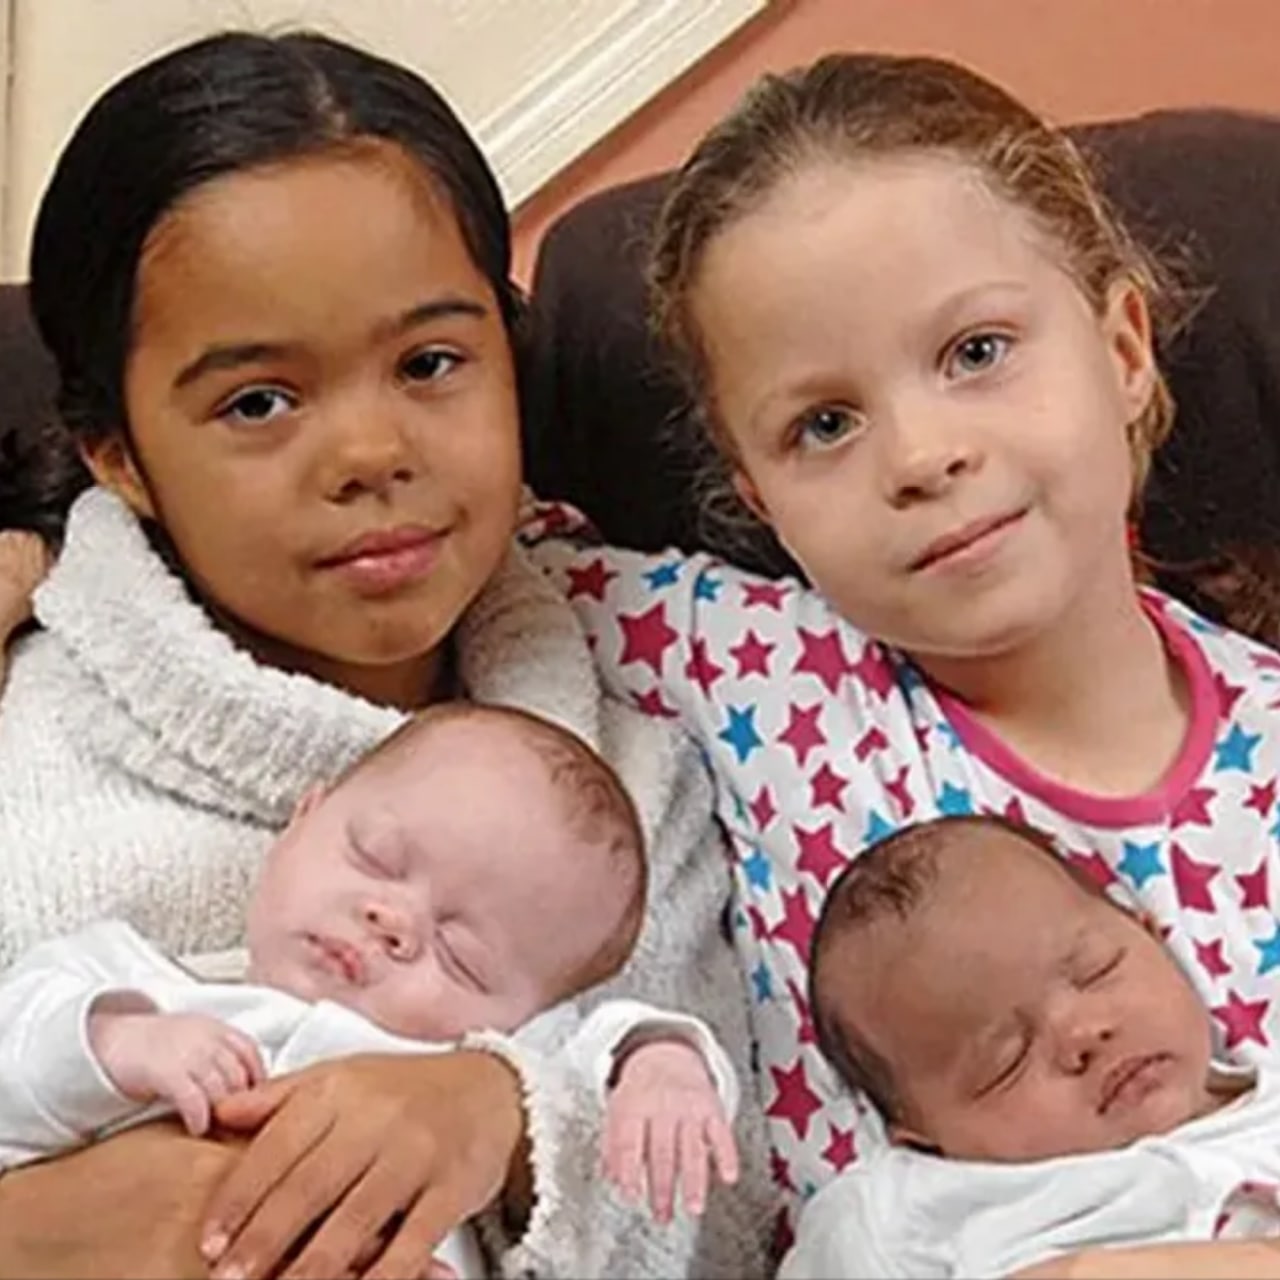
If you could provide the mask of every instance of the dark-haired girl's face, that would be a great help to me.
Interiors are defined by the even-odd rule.
[[[426,697],[439,661],[438,647],[499,562],[512,531],[520,487],[517,406],[512,354],[494,292],[472,260],[449,204],[402,153],[373,143],[362,151],[309,158],[215,180],[199,189],[157,226],[141,259],[126,390],[132,446],[99,449],[95,470],[139,511],[162,525],[197,592],[265,661],[304,670],[379,700],[409,703]]]

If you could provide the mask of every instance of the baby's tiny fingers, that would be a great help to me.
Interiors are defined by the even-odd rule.
[[[698,1120],[687,1120],[681,1124],[678,1137],[679,1161],[679,1176],[685,1209],[691,1215],[698,1216],[702,1213],[706,1202],[708,1178],[708,1151],[701,1124]]]
[[[611,1112],[606,1138],[605,1163],[607,1176],[628,1203],[635,1203],[643,1199],[644,1126],[643,1121],[629,1114],[616,1115]]]
[[[732,1128],[723,1114],[718,1112],[706,1121],[705,1131],[712,1155],[721,1180],[728,1185],[736,1184],[740,1175],[740,1164],[738,1150]]]
[[[265,1080],[267,1075],[258,1045],[252,1038],[233,1028],[228,1028],[228,1041],[232,1050],[244,1067],[246,1084],[244,1087],[251,1087]]]
[[[210,1115],[210,1102],[199,1081],[190,1076],[181,1076],[174,1084],[170,1101],[177,1111],[187,1130],[193,1136],[202,1136],[209,1129]]]
[[[673,1125],[668,1121],[651,1121],[647,1127],[648,1176],[651,1208],[656,1219],[664,1223],[670,1221],[674,1213],[676,1149],[676,1136]]]

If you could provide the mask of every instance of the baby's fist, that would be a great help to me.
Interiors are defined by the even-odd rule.
[[[265,1072],[256,1046],[250,1038],[219,1020],[199,1014],[111,1012],[91,1013],[89,1025],[90,1041],[101,1065],[121,1093],[138,1102],[164,1101],[176,1109],[189,1132],[199,1136],[208,1130],[213,1106],[227,1095],[247,1089],[264,1080]]]

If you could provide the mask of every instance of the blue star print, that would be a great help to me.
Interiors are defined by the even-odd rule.
[[[695,600],[713,603],[717,600],[722,584],[720,580],[712,578],[704,573],[697,578],[694,590]]]
[[[1133,881],[1135,888],[1141,890],[1149,879],[1166,873],[1166,869],[1161,860],[1158,844],[1137,844],[1124,841],[1124,854],[1118,865],[1118,870]]]
[[[1252,755],[1262,738],[1261,734],[1249,735],[1238,725],[1233,725],[1227,736],[1215,746],[1215,770],[1220,771],[1235,769],[1248,773],[1252,770]]]
[[[755,848],[747,859],[743,863],[743,867],[750,885],[754,888],[766,891],[770,889],[772,882],[771,868],[769,861],[761,849]]]
[[[866,831],[863,838],[865,843],[875,843],[893,834],[896,829],[879,814],[872,810]]]
[[[1280,967],[1280,923],[1278,923],[1271,937],[1262,941],[1254,940],[1252,945],[1260,952],[1258,974],[1263,975],[1275,968]]]
[[[740,764],[746,762],[753,751],[764,745],[754,725],[754,717],[757,708],[755,703],[740,709],[732,706],[728,708],[729,724],[717,736],[732,747]]]
[[[751,974],[754,991],[754,996],[757,1002],[762,1003],[772,998],[772,985],[771,974],[764,964],[760,962]]]
[[[948,782],[944,786],[939,797],[939,809],[942,814],[949,816],[968,815],[973,813],[973,804],[971,794],[965,789],[956,787]]]
[[[678,580],[681,566],[679,562],[670,562],[656,567],[643,575],[651,590],[657,590],[663,587],[674,585]]]

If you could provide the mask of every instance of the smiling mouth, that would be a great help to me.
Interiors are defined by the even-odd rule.
[[[997,534],[1021,520],[1025,514],[1024,508],[1000,516],[990,517],[972,522],[953,532],[934,540],[908,567],[913,572],[928,569],[969,550],[993,535]]]

